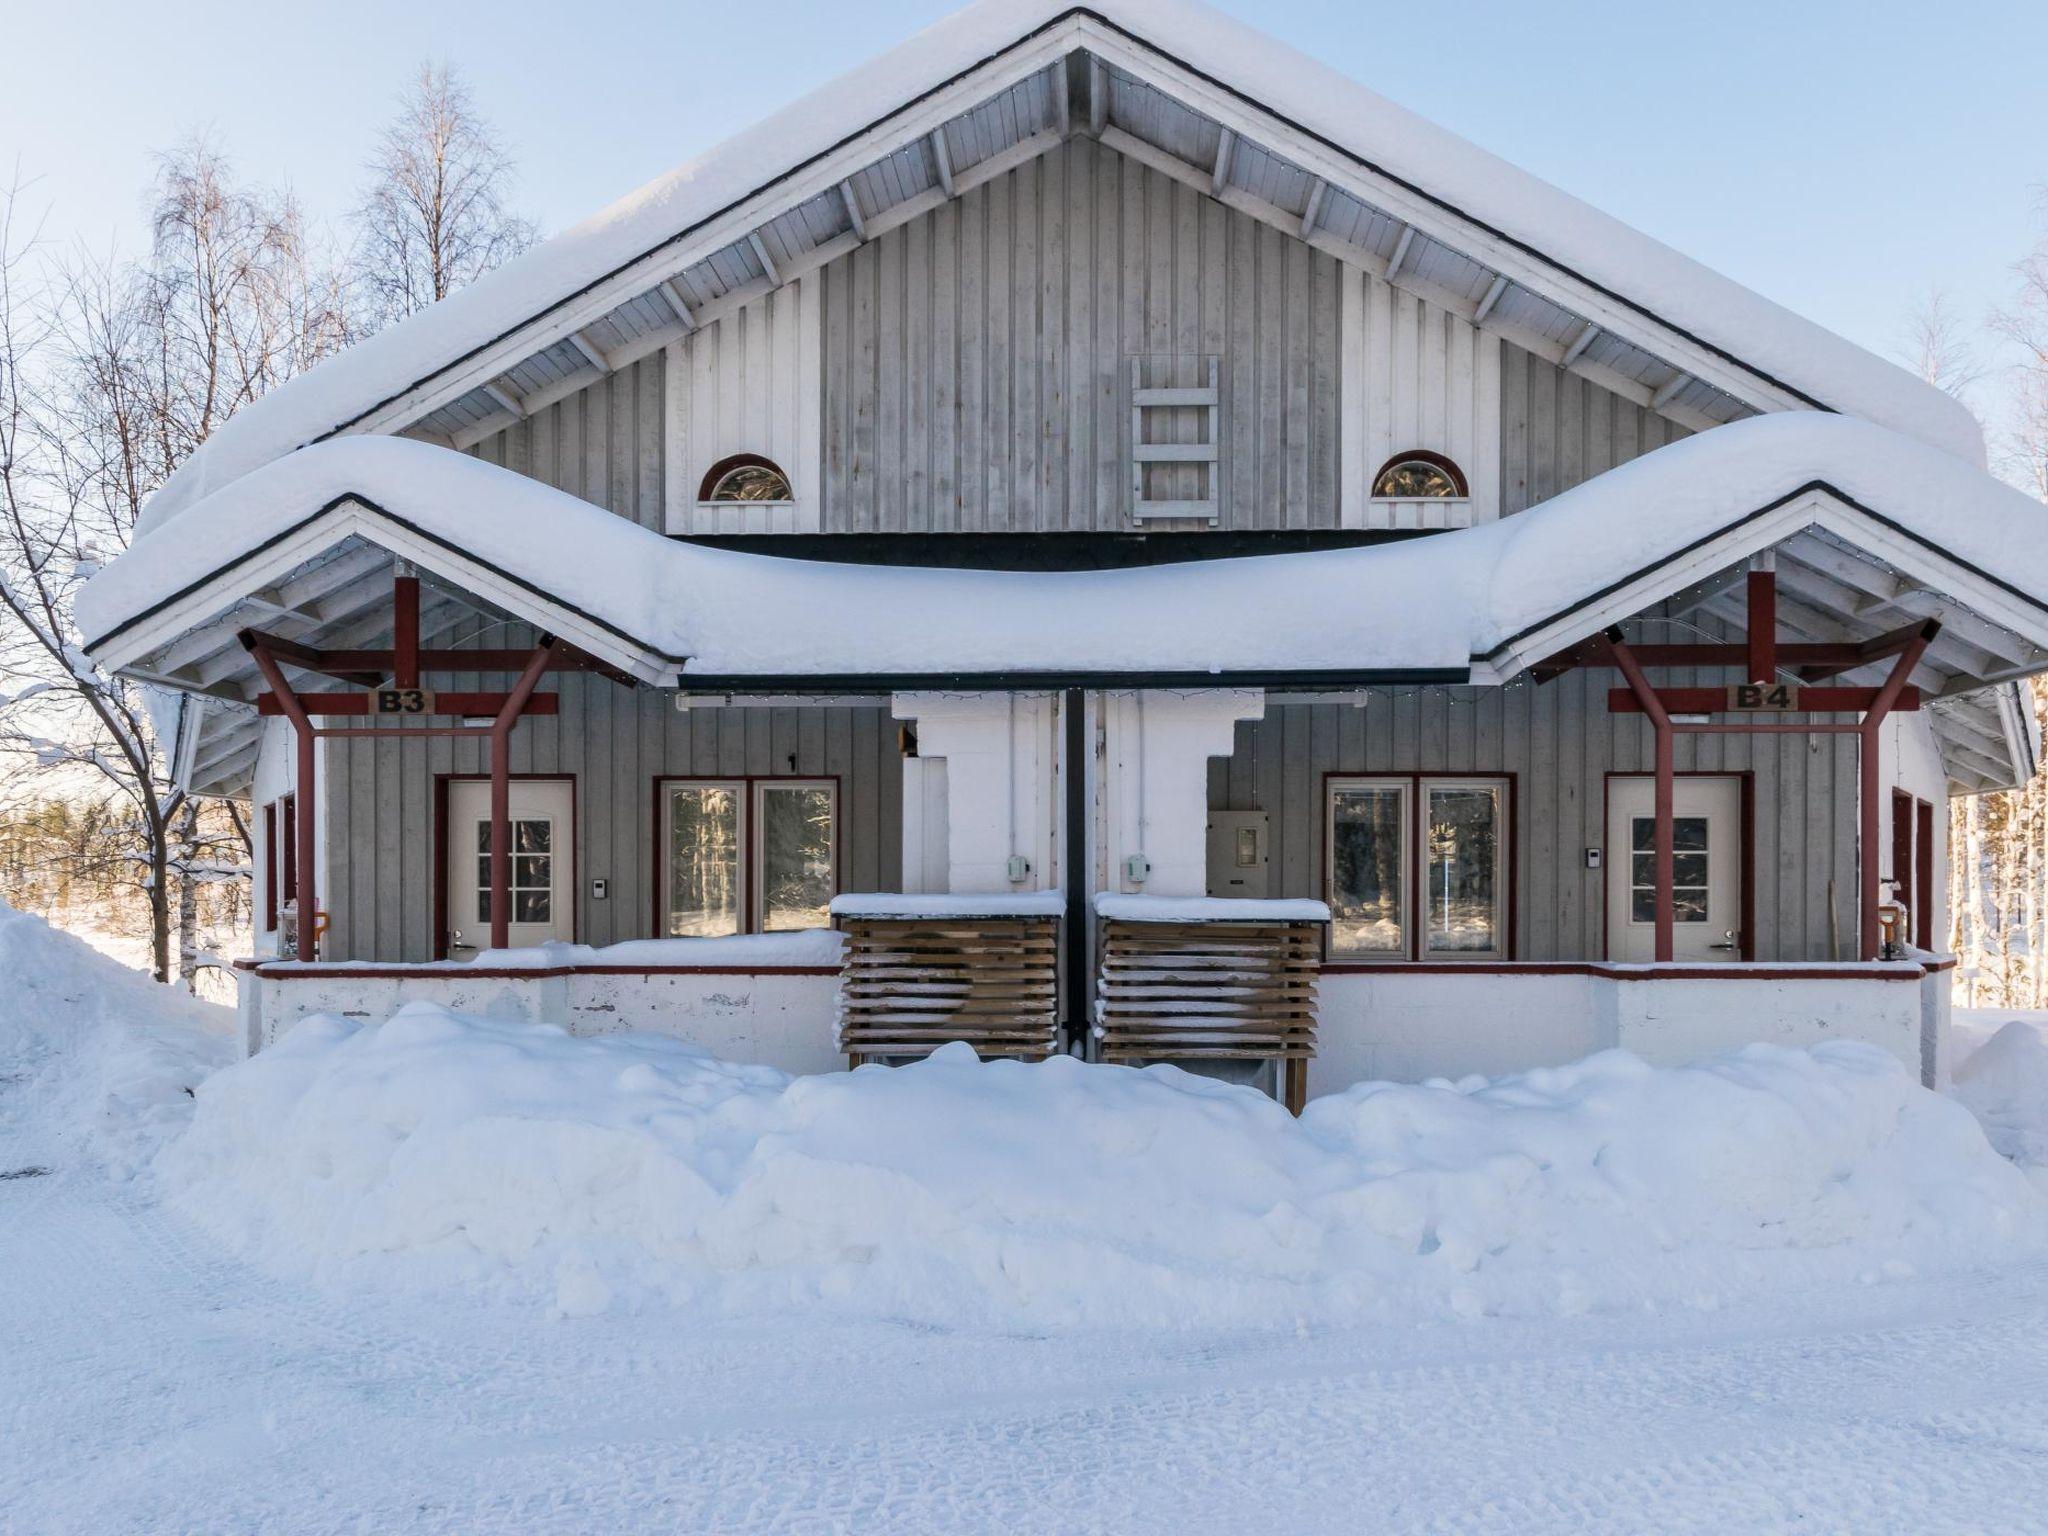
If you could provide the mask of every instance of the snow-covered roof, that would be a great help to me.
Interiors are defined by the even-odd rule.
[[[807,190],[804,177],[850,143],[884,153],[891,135],[931,131],[908,108],[1000,56],[1024,49],[1052,61],[1077,48],[1133,66],[1134,52],[1172,61],[1178,82],[1216,113],[1247,104],[1283,124],[1298,154],[1337,157],[1316,169],[1339,185],[1350,172],[1413,204],[1406,217],[1446,220],[1475,259],[1536,284],[1546,272],[1571,296],[1613,302],[1664,336],[1703,347],[1811,405],[1867,419],[1981,465],[1983,436],[1971,415],[1939,390],[1251,28],[1192,0],[1100,0],[1084,10],[1061,0],[981,0],[392,329],[361,342],[240,411],[176,472],[145,509],[141,526],[149,530],[265,463],[340,431],[361,429],[366,419],[451,374],[480,387],[492,376],[476,359],[539,316],[560,312],[566,330],[581,322],[579,303],[637,269],[651,290],[663,276],[654,259],[700,231],[731,239],[721,220],[786,185],[792,198]],[[397,430],[405,420],[387,414],[376,430]]]
[[[787,559],[675,542],[545,484],[470,457],[402,439],[347,436],[267,464],[148,534],[90,581],[78,598],[77,619],[98,654],[126,666],[142,647],[228,611],[243,594],[347,538],[367,539],[436,571],[654,681],[827,677],[1116,672],[1239,675],[1322,672],[1511,675],[1536,658],[1808,527],[1886,559],[2017,635],[2048,666],[2048,508],[1953,457],[1868,423],[1811,412],[1754,418],[1671,444],[1506,520],[1393,544],[1106,571],[1018,572],[876,566]]]

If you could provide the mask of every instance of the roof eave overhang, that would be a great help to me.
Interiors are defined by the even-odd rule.
[[[204,576],[88,640],[84,649],[103,666],[165,686],[180,687],[179,680],[136,670],[145,659],[197,627],[219,621],[249,597],[351,538],[358,538],[511,612],[643,682],[662,685],[672,680],[684,658],[668,656],[603,617],[582,610],[466,548],[357,494],[342,494]]]
[[[1801,486],[1519,629],[1473,662],[1474,681],[1503,682],[1539,661],[1705,582],[1738,561],[1766,552],[1808,528],[1818,528],[1851,542],[1873,558],[1929,581],[2036,649],[2048,654],[2048,605],[1991,572],[1959,558],[1823,480]]]
[[[1078,51],[1093,55],[1179,99],[1236,134],[1270,146],[1311,175],[1455,248],[1514,283],[1553,300],[1603,331],[1647,350],[1694,378],[1759,411],[1833,406],[1779,378],[1496,226],[1315,132],[1091,10],[1076,7],[1008,45],[683,230],[324,433],[398,432],[487,385],[530,356],[570,340],[608,315],[813,199],[826,195],[860,170],[934,132],[990,95],[1020,83]],[[863,242],[851,232],[780,266],[769,288],[811,271]],[[1206,177],[1205,168],[1162,163],[1161,169]]]

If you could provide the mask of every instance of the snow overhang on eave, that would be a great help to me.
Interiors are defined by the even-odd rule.
[[[590,655],[646,683],[666,683],[674,678],[679,659],[652,650],[602,616],[564,602],[529,579],[360,495],[339,495],[243,552],[228,558],[88,640],[86,648],[102,665],[144,682],[227,704],[246,705],[260,690],[259,677],[237,638],[246,629],[272,632],[304,644],[343,648],[369,645],[389,635],[391,579],[401,566],[425,578],[431,595],[422,622],[429,637],[469,617],[507,618],[554,634]]]
[[[1915,379],[1244,26],[1181,0],[1112,0],[1087,8],[991,1],[949,19],[456,295],[290,382],[236,417],[172,481],[145,515],[151,523],[273,457],[338,433],[414,431],[457,448],[475,442],[1064,140],[1083,134],[1495,331],[1626,396],[1698,427],[1761,411],[1808,407],[1866,417],[1982,464],[1982,437],[1965,411]]]

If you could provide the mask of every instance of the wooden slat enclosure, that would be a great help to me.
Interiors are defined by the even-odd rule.
[[[848,917],[840,920],[847,937],[840,981],[839,1040],[853,1067],[867,1060],[923,1057],[952,1040],[966,1041],[980,1055],[1042,1060],[1057,1047],[1058,918],[1041,916],[937,917],[909,918]]]
[[[1094,1033],[1101,1059],[1117,1063],[1186,1059],[1276,1060],[1285,1063],[1285,1095],[1289,1108],[1299,1113],[1305,1090],[1305,1061],[1315,1053],[1321,924],[1309,921],[1153,922],[1103,919]]]

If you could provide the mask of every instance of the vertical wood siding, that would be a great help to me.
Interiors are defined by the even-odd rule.
[[[1501,343],[1500,454],[1499,479],[1502,515],[1519,512],[1645,453],[1689,435],[1690,429],[1513,345]]]
[[[824,268],[824,529],[849,532],[1130,530],[1130,358],[1176,369],[1208,354],[1221,358],[1220,526],[1245,529],[1337,527],[1338,263],[1331,257],[1088,140],[1075,140],[863,245]]]
[[[491,463],[526,474],[659,532],[663,527],[665,486],[664,358],[659,354],[640,360],[478,443],[469,451]]]
[[[1421,528],[1457,526],[1494,519],[1500,512],[1501,339],[1423,298],[1390,285],[1365,271],[1345,266],[1340,277],[1342,337],[1341,518],[1346,528]],[[1373,501],[1372,479],[1394,455],[1417,448],[1447,455],[1466,474],[1471,494],[1467,504]]]
[[[1585,869],[1584,849],[1606,846],[1605,797],[1607,772],[1648,773],[1652,767],[1652,732],[1641,716],[1609,716],[1605,698],[1615,674],[1581,669],[1540,687],[1522,680],[1500,689],[1444,688],[1373,689],[1363,708],[1340,704],[1270,705],[1264,720],[1239,724],[1233,755],[1210,764],[1209,804],[1213,809],[1269,812],[1276,896],[1324,896],[1324,777],[1330,773],[1513,773],[1516,777],[1514,841],[1517,959],[1595,959],[1604,955],[1605,872]],[[1678,770],[1753,772],[1756,954],[1760,960],[1825,960],[1852,956],[1855,948],[1857,763],[1854,737],[1681,735],[1676,742]],[[1680,626],[1652,620],[1631,631],[1659,639],[1724,635],[1720,626],[1686,620]],[[1712,684],[1720,675],[1672,669],[1673,685]]]
[[[814,276],[801,278],[692,333],[668,348],[667,447],[669,530],[674,532],[733,533],[816,531],[819,525],[817,486],[820,457],[820,281]],[[760,454],[774,461],[790,478],[795,506],[772,510],[733,504],[716,512],[697,506],[703,478],[715,463],[738,453]],[[749,509],[761,515],[760,527],[747,523]]]
[[[678,713],[668,692],[621,687],[599,678],[568,673],[546,685],[561,696],[560,715],[525,719],[512,735],[512,771],[576,779],[577,938],[593,945],[652,936],[656,868],[654,782],[657,776],[756,775],[838,776],[840,884],[844,890],[893,890],[900,884],[902,776],[895,729],[886,707],[826,706],[707,708]],[[487,743],[481,738],[399,740],[331,738],[325,789],[334,870],[324,897],[332,916],[328,954],[335,959],[414,961],[435,958],[436,775],[488,773]],[[436,682],[451,689],[497,686],[500,680],[469,677]],[[609,879],[611,895],[601,903],[588,897],[592,878]],[[496,634],[473,643],[501,643]]]

